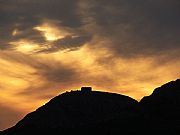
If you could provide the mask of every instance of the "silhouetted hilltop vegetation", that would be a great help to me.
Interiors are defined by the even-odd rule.
[[[19,122],[13,127],[4,131],[1,135],[60,135],[69,135],[76,134],[83,135],[98,134],[113,135],[117,134],[128,135],[134,134],[145,135],[172,135],[180,133],[180,80],[176,80],[168,83],[159,88],[155,89],[152,95],[143,98],[139,103],[135,100],[127,96],[122,95],[113,93],[102,92],[96,91],[91,91],[90,87],[85,87],[80,91],[78,90],[64,93],[56,97],[51,100],[46,104],[35,111],[29,114],[23,119]]]

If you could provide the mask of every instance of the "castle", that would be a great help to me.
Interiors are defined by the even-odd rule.
[[[81,87],[81,92],[86,93],[88,93],[92,91],[92,87]]]

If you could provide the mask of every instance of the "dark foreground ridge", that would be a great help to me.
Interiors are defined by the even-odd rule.
[[[147,97],[144,97],[139,103],[135,100],[127,96],[112,93],[93,91],[92,92],[91,87],[84,87],[79,91],[75,91],[67,92],[56,97],[51,100],[46,104],[35,111],[29,114],[23,119],[13,127],[2,132],[1,135],[70,135],[74,134],[81,135],[117,135],[115,134],[124,135],[136,135],[134,134],[143,135],[176,135],[180,133],[180,80],[176,80],[168,83],[154,90],[153,94]]]

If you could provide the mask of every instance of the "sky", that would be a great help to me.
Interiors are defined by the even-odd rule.
[[[139,100],[144,96],[151,94],[154,88],[158,87],[167,82],[180,78],[180,16],[180,0],[0,0],[0,130],[3,130],[15,124],[28,113],[36,109],[48,101],[55,96],[66,91],[80,89],[81,86],[91,86],[97,90],[105,91],[127,95],[135,99]]]

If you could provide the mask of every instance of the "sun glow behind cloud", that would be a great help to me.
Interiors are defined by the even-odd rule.
[[[9,43],[12,44],[14,46],[15,50],[23,53],[32,53],[40,49],[41,48],[43,47],[39,47],[41,46],[37,44],[32,42],[32,41],[25,40],[22,40],[18,41]]]
[[[44,22],[42,25],[34,27],[35,30],[41,31],[44,35],[44,37],[45,37],[47,41],[55,41],[59,39],[63,38],[69,34],[68,32],[61,28],[57,26],[56,26],[55,22],[47,21],[49,22]]]
[[[16,28],[14,31],[13,29],[12,36],[16,36],[19,32]]]

